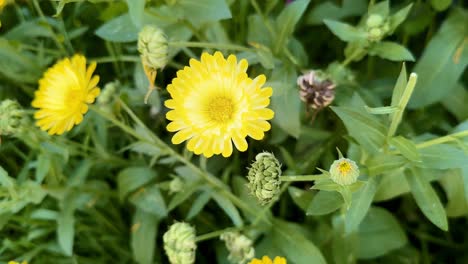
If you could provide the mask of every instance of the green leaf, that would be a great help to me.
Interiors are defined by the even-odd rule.
[[[322,24],[324,19],[328,19],[339,20],[339,19],[363,14],[367,9],[367,2],[364,0],[344,0],[342,6],[338,6],[334,3],[329,1],[327,2],[321,3],[314,7],[308,14],[306,19],[306,23],[311,24]]]
[[[384,1],[382,1],[378,3],[371,6],[370,7],[368,11],[368,14],[376,14],[381,16],[384,18],[386,18],[389,14],[390,9],[388,0]]]
[[[445,144],[440,144],[427,147],[419,150],[422,161],[422,163],[418,163],[417,166],[425,168],[444,169],[456,168],[460,168],[465,166],[467,162],[467,154],[461,149],[451,145]]]
[[[390,114],[395,113],[398,109],[397,107],[393,106],[379,107],[373,108],[366,106],[365,107],[366,111],[371,114],[377,115]]]
[[[277,31],[275,43],[275,54],[277,53],[287,45],[287,41],[294,31],[295,26],[305,11],[310,1],[311,0],[296,0],[285,7],[279,15],[276,20],[276,27]]]
[[[196,198],[192,204],[192,205],[188,213],[187,214],[186,219],[189,220],[199,214],[206,204],[210,201],[211,197],[211,191],[205,191]]]
[[[410,102],[408,106],[413,109],[420,108],[439,101],[453,91],[459,78],[460,78],[468,64],[468,48],[466,48],[466,37],[468,33],[466,25],[468,24],[468,12],[460,9],[456,9],[451,14],[428,44],[422,56],[418,61],[413,71],[417,73],[419,79]]]
[[[273,70],[271,80],[265,85],[273,87],[273,94],[271,98],[271,109],[275,112],[275,116],[272,121],[291,136],[298,138],[301,130],[300,113],[300,105],[301,103],[298,94],[298,90],[296,83],[297,74],[295,70],[292,66],[284,66],[280,67],[277,67]]]
[[[201,188],[201,182],[195,182],[197,183],[192,183],[185,187],[183,191],[179,192],[173,197],[169,203],[168,207],[169,211],[173,210],[175,208],[191,197],[195,192]]]
[[[395,30],[407,17],[413,5],[412,3],[410,4],[404,8],[400,9],[400,10],[390,17],[389,22],[389,33],[392,34]]]
[[[405,166],[408,161],[405,157],[387,154],[383,153],[379,153],[369,158],[370,159],[366,162],[368,167],[369,175],[373,176],[392,171],[397,170]]]
[[[306,211],[308,206],[312,200],[314,196],[313,192],[308,190],[304,190],[293,186],[289,186],[291,187],[288,187],[288,192],[295,204],[300,207],[303,211]]]
[[[235,226],[239,227],[243,225],[243,222],[237,209],[229,199],[228,199],[224,196],[216,192],[212,192],[212,197],[223,211],[229,216]]]
[[[386,254],[393,250],[400,248],[407,243],[407,238],[405,233],[399,224],[397,219],[389,212],[382,208],[376,207],[372,207],[364,219],[359,227],[358,234],[358,245],[359,245],[357,253],[358,258],[365,259],[375,258]]]
[[[401,195],[410,191],[410,188],[406,180],[405,176],[403,172],[405,168],[400,168],[402,169],[392,171],[381,175],[381,181],[374,197],[374,201],[384,201],[389,200]]]
[[[306,214],[309,215],[325,215],[333,212],[342,207],[344,202],[342,196],[338,192],[330,191],[319,191],[313,198],[308,207]]]
[[[368,181],[365,183],[364,187],[355,193],[353,195],[352,203],[345,216],[345,230],[348,235],[358,229],[359,225],[366,215],[372,203],[372,201],[376,192],[378,183],[378,179],[375,177],[370,177]]]
[[[73,196],[68,196],[63,202],[57,220],[57,236],[59,245],[63,251],[66,256],[72,256],[73,252],[73,248],[75,231],[74,222],[75,224],[74,212],[76,207]]]
[[[145,0],[126,0],[127,6],[128,4],[129,14],[131,19],[136,28],[141,28],[143,25],[144,12],[145,4]]]
[[[96,35],[105,40],[113,42],[130,42],[138,40],[138,34],[139,30],[137,28],[133,23],[131,18],[129,14],[125,14],[108,21],[99,27],[95,32]]]
[[[445,10],[451,5],[452,1],[453,0],[430,0],[430,3],[433,8],[437,11],[440,12]]]
[[[421,158],[417,148],[416,149],[416,144],[409,140],[401,136],[399,136],[391,138],[389,143],[398,149],[403,156],[412,161],[416,162],[420,162]]]
[[[157,230],[159,222],[159,218],[153,214],[148,213],[141,209],[137,209],[134,215],[133,219],[133,223],[131,233],[131,246],[134,259],[137,263],[142,264],[150,264],[155,262],[153,262],[155,247]]]
[[[458,217],[466,215],[468,211],[468,204],[465,199],[466,194],[464,180],[462,174],[462,169],[455,169],[453,170],[449,170],[441,177],[440,182],[445,191],[448,201],[446,207],[446,212],[448,217]],[[464,200],[466,202],[460,202]]]
[[[141,189],[130,197],[130,201],[138,208],[146,212],[154,215],[160,218],[164,218],[167,214],[167,210],[165,202],[160,192],[159,188],[155,185],[145,188]]]
[[[262,212],[264,208],[258,202],[253,195],[251,195],[246,187],[247,181],[244,177],[237,176],[232,179],[233,187],[235,196],[236,195],[245,203],[255,212]],[[256,219],[257,215],[249,211],[244,208],[240,208],[244,216],[252,222]],[[264,215],[266,219],[270,219],[272,217],[271,212],[267,211]]]
[[[446,109],[450,112],[456,117],[458,121],[462,121],[468,119],[468,104],[465,102],[468,102],[468,92],[465,88],[463,84],[457,83],[454,88],[452,92],[448,94],[442,99],[442,103]]]
[[[0,166],[0,185],[6,188],[11,192],[12,191],[14,191],[15,184],[15,180],[9,176],[7,171],[2,168],[4,167]]]
[[[26,41],[26,40],[40,37],[53,38],[54,36],[43,21],[42,19],[35,19],[33,20],[25,21],[19,24],[4,34],[4,38],[11,40]]]
[[[366,113],[362,107],[362,111],[355,107],[332,107],[332,110],[338,115],[345,125],[348,131],[350,136],[354,138],[360,145],[370,153],[374,153],[378,151],[384,144],[386,139],[386,130],[385,126],[371,115]]]
[[[156,177],[155,171],[152,170],[147,167],[130,167],[121,171],[117,176],[117,180],[119,195],[120,200],[123,201],[128,194],[132,192],[146,184],[155,179]]]
[[[439,198],[434,190],[430,184],[426,179],[424,172],[420,169],[416,168],[412,168],[411,173],[405,172],[406,178],[409,184],[414,198],[418,206],[426,217],[434,224],[444,231],[448,231],[448,224],[446,214],[443,206]]]
[[[407,76],[405,63],[403,63],[402,66],[400,73],[395,85],[392,95],[391,106],[398,107],[401,99],[402,99],[403,94],[407,85]]]
[[[352,26],[348,24],[337,21],[326,19],[325,18],[324,22],[327,27],[331,30],[333,34],[343,41],[348,42],[350,42],[364,40],[367,38],[367,33],[362,30],[358,28]]]
[[[209,22],[216,21],[224,19],[228,19],[232,17],[231,13],[227,4],[225,0],[177,0],[175,6],[181,9],[184,13],[184,17],[197,26],[199,26],[204,23]]]
[[[378,56],[384,59],[386,59],[394,61],[414,61],[414,58],[410,51],[408,50],[403,46],[399,44],[394,42],[382,41],[383,42],[379,42],[372,45],[369,50],[369,54],[374,56]]]
[[[296,224],[289,223],[281,220],[275,219],[273,225],[274,223],[274,228],[272,229],[273,241],[274,245],[281,249],[284,253],[287,260],[293,263],[313,263],[315,264],[326,263],[325,259],[318,248],[300,232],[300,226]]]

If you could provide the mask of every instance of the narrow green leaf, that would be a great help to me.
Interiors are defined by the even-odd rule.
[[[452,1],[453,0],[430,0],[431,6],[436,10],[440,12],[445,10],[451,5]]]
[[[398,107],[393,106],[379,107],[373,108],[366,106],[365,107],[366,111],[371,114],[380,115],[387,114],[391,114],[397,111],[398,109]]]
[[[442,99],[442,103],[447,110],[456,117],[458,121],[468,120],[468,104],[465,102],[468,102],[468,92],[465,88],[463,84],[459,82],[455,86],[452,92],[448,94]]]
[[[389,1],[387,0],[383,1],[382,1],[369,7],[368,14],[376,14],[381,16],[385,18],[386,17],[388,17],[390,10]]]
[[[377,189],[378,179],[375,177],[370,177],[363,187],[355,193],[353,193],[353,197],[352,202],[350,207],[346,213],[345,220],[345,228],[347,235],[357,230],[359,225],[366,215],[372,203],[372,201]]]
[[[212,197],[220,207],[231,219],[235,226],[239,227],[243,225],[243,222],[237,209],[232,203],[231,201],[224,196],[216,192],[212,192]]]
[[[389,30],[390,34],[394,32],[397,27],[406,19],[413,5],[413,3],[412,3],[401,9],[400,10],[390,17],[389,24]]]
[[[168,208],[169,212],[175,208],[191,197],[195,192],[201,188],[202,183],[201,182],[197,182],[189,185],[185,187],[183,191],[179,192],[175,195],[173,197],[169,203]]]
[[[360,29],[359,29],[348,24],[337,21],[326,19],[325,18],[324,22],[327,27],[331,30],[333,34],[343,41],[348,42],[363,40],[367,38],[367,36],[365,32]]]
[[[132,21],[128,13],[123,15],[122,15],[112,19],[99,27],[95,32],[96,35],[105,40],[113,42],[130,42],[138,40],[138,33],[139,31]]]
[[[400,168],[402,169],[392,171],[388,173],[381,174],[381,181],[375,194],[374,201],[384,201],[392,199],[406,193],[410,192],[410,188],[406,180],[405,176],[403,172],[405,168]]]
[[[225,0],[178,0],[174,6],[184,11],[185,16],[183,16],[198,27],[204,23],[216,21],[224,19],[228,19],[232,17],[229,7]]]
[[[411,173],[407,172],[405,174],[407,180],[409,184],[414,198],[418,206],[426,217],[434,224],[443,230],[448,232],[448,224],[446,214],[443,206],[439,198],[434,190],[430,184],[425,178],[425,175],[423,170],[416,168],[412,168]]]
[[[420,162],[421,158],[419,153],[416,147],[416,144],[409,140],[401,136],[397,136],[390,139],[390,144],[396,147],[400,152],[403,156],[412,161],[416,162]]]
[[[289,223],[281,220],[274,220],[274,228],[272,229],[273,237],[273,241],[274,245],[281,249],[285,254],[287,260],[293,263],[313,263],[315,264],[326,263],[325,259],[318,248],[300,232],[300,226],[296,224]]]
[[[148,213],[141,209],[137,209],[134,215],[133,219],[133,223],[131,231],[131,246],[134,259],[137,263],[142,264],[150,264],[155,262],[153,262],[155,247],[157,230],[159,222],[159,218],[153,214]]]
[[[325,215],[333,212],[340,208],[343,204],[343,199],[341,195],[337,192],[329,191],[319,191],[314,197],[308,206],[306,214],[309,215]]]
[[[397,107],[402,97],[407,84],[407,76],[405,63],[403,63],[402,66],[399,76],[397,80],[393,91],[392,96],[391,106]]]
[[[313,8],[308,14],[306,20],[306,24],[322,24],[324,19],[330,19],[337,20],[348,17],[360,15],[366,12],[367,8],[367,2],[364,0],[344,0],[342,6],[338,6],[334,3],[329,1],[320,3]]]
[[[379,153],[369,158],[367,162],[368,172],[369,170],[369,175],[373,176],[378,175],[383,173],[387,173],[392,171],[397,170],[405,166],[408,161],[405,157],[387,154],[383,153]]]
[[[136,28],[141,28],[143,25],[144,12],[145,4],[145,0],[126,0],[127,5],[129,10],[129,14],[132,21]]]
[[[468,12],[461,9],[455,9],[442,25],[438,32],[436,33],[427,46],[422,56],[413,70],[419,75],[420,80],[416,86],[414,93],[410,102],[409,107],[413,109],[423,107],[436,102],[452,92],[459,78],[460,78],[468,64],[468,50],[466,42],[468,18]]]
[[[212,195],[210,191],[205,191],[196,198],[193,203],[188,213],[187,214],[186,219],[189,220],[199,214],[204,207],[210,200]]]
[[[308,207],[314,196],[313,192],[308,190],[304,190],[293,186],[289,186],[291,187],[288,187],[288,192],[291,197],[296,205],[300,207],[303,211],[306,211]]]
[[[143,188],[141,189],[130,197],[130,201],[138,208],[148,213],[153,214],[159,218],[164,218],[167,214],[168,211],[163,197],[162,196],[159,189],[156,185],[154,185],[147,188]]]
[[[463,150],[454,146],[446,144],[439,144],[428,147],[419,150],[422,161],[422,163],[418,163],[417,166],[425,168],[441,169],[460,168],[464,167],[468,160],[467,155]]]
[[[414,58],[410,51],[408,50],[403,46],[399,44],[394,42],[383,41],[381,42],[376,43],[370,47],[369,52],[370,55],[378,56],[382,58],[394,61],[414,61]]]
[[[372,207],[364,219],[359,227],[358,234],[358,246],[359,244],[357,255],[359,259],[367,259],[374,258],[385,255],[391,251],[403,247],[407,242],[407,238],[405,232],[399,224],[397,219],[388,211],[382,208],[376,207]]]
[[[346,107],[332,107],[332,110],[338,115],[345,125],[348,131],[350,136],[354,138],[361,146],[369,152],[372,153],[378,152],[376,151],[383,146],[386,138],[386,130],[385,126],[375,119],[370,115],[356,108]]]
[[[275,45],[275,54],[285,47],[288,39],[292,34],[297,23],[302,16],[306,9],[310,1],[311,0],[296,0],[290,4],[285,7],[279,15],[276,20],[276,27],[277,31]]]
[[[73,252],[74,237],[75,233],[75,228],[74,226],[75,222],[74,213],[75,209],[74,200],[73,196],[68,196],[63,202],[63,204],[58,216],[57,221],[57,234],[58,242],[65,255],[72,256]]]
[[[123,170],[118,174],[117,179],[118,188],[120,201],[123,201],[128,194],[134,191],[144,185],[155,179],[157,175],[156,175],[155,171],[152,170],[147,167],[130,167]]]
[[[443,175],[440,180],[441,184],[444,189],[447,199],[446,212],[448,217],[460,217],[466,215],[468,212],[468,204],[465,200],[465,186],[461,168],[452,170],[447,170]],[[466,202],[460,202],[464,200]]]

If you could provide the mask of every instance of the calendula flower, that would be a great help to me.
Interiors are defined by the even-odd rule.
[[[334,161],[330,168],[330,176],[333,181],[341,185],[350,185],[356,182],[360,172],[358,167],[356,163],[352,160],[345,158],[341,158]]]
[[[256,259],[256,258],[252,260],[249,264],[287,264],[287,262],[285,258],[277,256],[278,257],[275,257],[273,261],[267,256],[263,256],[263,258],[261,259]]]
[[[100,91],[97,85],[99,81],[99,76],[92,76],[96,66],[96,62],[86,67],[86,58],[82,55],[76,55],[71,58],[66,58],[61,60],[47,70],[39,82],[39,88],[32,103],[32,106],[39,109],[34,116],[37,120],[36,125],[50,134],[62,134],[66,131],[70,131],[73,126],[82,122],[83,116],[88,110],[88,105],[94,102]]]
[[[232,142],[239,151],[245,151],[248,146],[246,139],[247,135],[256,140],[262,140],[265,134],[271,127],[267,120],[272,119],[274,115],[273,111],[267,108],[273,91],[271,87],[262,87],[266,80],[265,75],[260,75],[254,79],[249,78],[246,72],[249,63],[244,59],[237,62],[236,56],[230,55],[226,60],[219,51],[212,55],[203,52],[200,60],[190,59],[190,66],[177,72],[177,76],[167,88],[172,98],[166,101],[165,105],[172,110],[167,113],[166,117],[171,121],[166,128],[172,132],[178,131],[172,138],[173,144],[179,144],[187,140],[187,148],[195,153],[210,157],[215,154],[221,154],[225,157],[229,157],[233,151]]]
[[[19,262],[17,261],[9,261],[8,264],[28,264],[28,262],[26,261]],[[1,1],[3,0],[0,0]]]

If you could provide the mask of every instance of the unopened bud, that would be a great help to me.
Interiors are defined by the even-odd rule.
[[[368,32],[368,39],[371,41],[378,41],[382,39],[383,35],[383,33],[381,29],[379,28],[371,28]]]
[[[168,41],[163,31],[159,27],[148,25],[143,27],[139,34],[138,43],[138,49],[144,66],[153,70],[161,69],[165,67],[168,61]]]
[[[0,135],[14,135],[20,132],[23,128],[26,117],[24,110],[22,110],[19,104],[15,101],[7,99],[0,103]]]
[[[191,226],[189,224],[180,222],[181,223],[176,223],[170,226],[169,230],[163,235],[164,249],[166,253],[171,264],[191,264],[195,262],[195,252],[196,248],[195,235],[195,229]]]
[[[256,197],[260,203],[264,205],[269,203],[279,194],[281,182],[280,178],[281,174],[281,166],[279,162],[272,153],[264,152],[257,155],[254,162],[249,170],[247,178],[249,182],[247,185],[252,195]]]
[[[228,233],[223,233],[220,237],[221,240],[225,241],[225,245],[229,252],[228,259],[231,263],[238,264],[245,264],[249,260],[253,258],[255,254],[255,250],[252,246],[254,242],[249,238],[237,232],[226,232]]]
[[[367,27],[370,28],[378,27],[382,24],[384,20],[382,16],[376,14],[372,14],[367,18],[366,23]]]
[[[183,190],[184,186],[184,182],[178,177],[175,177],[169,184],[169,192],[172,193],[177,193]]]

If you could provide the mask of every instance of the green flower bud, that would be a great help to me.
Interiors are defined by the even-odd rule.
[[[172,193],[177,193],[183,190],[184,187],[184,183],[180,178],[176,177],[170,182],[169,187],[169,192]]]
[[[0,103],[0,135],[13,135],[17,134],[23,130],[24,124],[26,116],[25,112],[21,108],[19,104],[15,101],[6,99]]]
[[[244,235],[237,232],[229,232],[221,234],[220,239],[224,241],[227,248],[229,252],[228,259],[231,263],[239,264],[243,264],[252,259],[255,255],[255,251],[253,247],[252,248],[253,241]]]
[[[249,182],[247,185],[252,195],[256,197],[260,203],[264,205],[270,202],[279,194],[281,182],[280,178],[281,174],[281,166],[277,159],[276,159],[272,153],[264,152],[257,155],[254,162],[249,170],[247,177]]]
[[[371,41],[377,41],[381,40],[384,34],[380,28],[371,28],[368,33],[368,39]]]
[[[166,253],[168,257],[171,264],[191,264],[195,262],[195,252],[196,248],[195,235],[195,229],[187,223],[181,223],[176,223],[170,226],[169,230],[163,235],[164,247]]]
[[[151,25],[147,25],[141,30],[139,34],[138,45],[138,49],[144,66],[154,71],[158,69],[164,68],[168,62],[168,41],[163,31],[159,28]]]
[[[113,82],[106,83],[100,94],[98,98],[97,97],[97,102],[100,104],[107,104],[111,102],[113,94],[114,96],[117,90],[117,87],[119,84],[118,80]]]
[[[336,183],[342,185],[350,185],[356,182],[358,177],[360,173],[357,164],[353,161],[349,159],[345,158],[341,158],[334,161],[331,166],[329,171],[331,179]]]
[[[382,16],[376,14],[372,14],[367,18],[366,23],[367,27],[370,28],[378,27],[383,23],[384,19]]]

